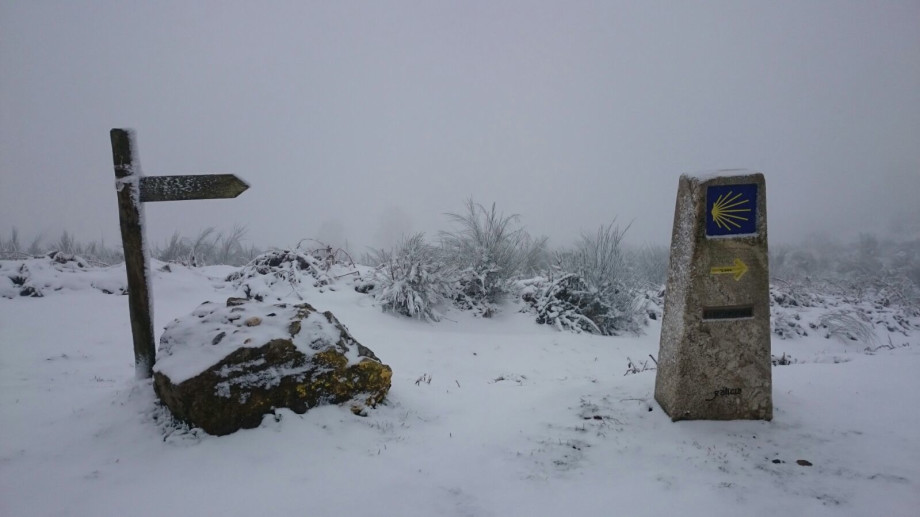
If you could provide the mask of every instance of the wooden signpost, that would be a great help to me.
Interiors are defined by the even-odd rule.
[[[133,131],[125,129],[112,129],[110,133],[118,198],[119,217],[126,267],[131,325],[134,345],[136,375],[139,379],[151,378],[156,352],[154,339],[148,252],[144,230],[143,202],[230,198],[236,197],[248,188],[247,184],[232,174],[143,177],[137,160],[136,139]]]

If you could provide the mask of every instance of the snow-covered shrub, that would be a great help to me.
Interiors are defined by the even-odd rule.
[[[785,311],[774,311],[771,321],[772,327],[772,332],[781,339],[791,339],[800,336],[808,336],[808,332],[801,324],[801,317],[796,313],[792,313]]]
[[[12,227],[11,235],[8,240],[0,236],[0,253],[5,254],[16,254],[23,253],[22,245],[20,244],[18,228]]]
[[[152,250],[152,257],[165,262],[175,262],[190,267],[210,265],[242,265],[252,260],[259,252],[252,247],[246,248],[241,244],[247,231],[244,226],[235,225],[231,231],[226,234],[218,231],[213,227],[208,227],[201,231],[193,238],[182,237],[178,231],[174,232],[164,247],[157,247]]]
[[[287,295],[302,299],[300,290],[304,285],[322,289],[335,283],[337,279],[347,276],[356,275],[358,272],[355,266],[340,262],[335,259],[336,255],[324,247],[319,250],[305,251],[299,249],[289,250],[273,250],[259,256],[237,271],[227,276],[226,281],[231,282],[245,298],[261,301],[270,298],[280,300]]]
[[[261,302],[270,297],[282,299],[273,292],[280,288],[287,290],[299,297],[298,288],[306,281],[313,282],[317,277],[317,267],[312,257],[296,250],[272,250],[259,256],[235,272],[227,276],[226,281],[231,283],[248,299],[255,299]]]
[[[122,269],[110,267],[101,268],[95,266],[88,260],[83,257],[56,251],[43,256],[18,260],[0,260],[0,297],[6,298],[27,297],[40,297],[61,292],[94,289],[107,294],[123,294],[127,293],[126,278]]]
[[[536,258],[545,241],[539,241],[537,246],[518,224],[519,217],[515,215],[506,216],[498,212],[493,202],[490,210],[470,199],[463,214],[447,214],[457,228],[452,231],[441,232],[441,246],[449,265],[457,271],[454,302],[459,308],[473,311],[483,317],[490,317],[497,309],[497,302],[508,292],[511,279]]]
[[[197,262],[189,244],[187,239],[183,238],[178,231],[174,231],[164,247],[155,247],[152,251],[152,255],[165,262],[169,262],[178,263],[190,267],[195,266]]]
[[[14,227],[8,240],[0,237],[0,260],[24,260],[34,258],[39,258],[53,252],[62,253],[69,256],[79,256],[85,264],[101,267],[112,265],[124,260],[122,251],[118,248],[110,248],[106,246],[104,241],[93,241],[85,244],[77,241],[73,235],[65,230],[58,241],[46,246],[42,242],[41,234],[33,239],[28,247],[21,244],[18,230]]]
[[[302,287],[310,286],[317,287],[328,285],[330,278],[322,269],[322,263],[314,257],[302,251],[295,250],[273,250],[260,255],[244,266],[227,276],[226,281],[232,283],[241,296],[259,301],[272,300],[280,300],[288,296],[303,299],[300,293]]]
[[[636,280],[650,289],[659,289],[666,284],[668,274],[670,250],[667,246],[647,245],[637,249],[630,250],[627,255],[627,259],[631,270],[635,272]]]
[[[386,311],[430,321],[438,321],[440,316],[436,309],[444,300],[450,298],[452,283],[449,269],[439,255],[437,248],[426,243],[423,234],[418,233],[402,240],[393,250],[378,250],[374,252],[374,261],[378,263],[375,269],[373,295],[378,304]]]
[[[864,318],[866,317],[858,312],[843,309],[824,314],[818,320],[818,325],[826,331],[825,338],[835,337],[845,342],[848,340],[864,343],[870,345],[875,343],[877,339],[870,321]]]
[[[538,238],[534,238],[524,231],[521,246],[522,259],[517,273],[521,275],[534,276],[546,271],[551,267],[553,256],[547,248],[548,237],[544,236]]]
[[[628,227],[622,230],[613,223],[600,227],[594,235],[584,234],[573,250],[561,253],[557,258],[557,266],[560,271],[571,274],[579,278],[584,284],[586,296],[597,302],[602,309],[599,315],[592,318],[603,335],[616,335],[623,331],[638,332],[646,317],[644,309],[645,303],[635,274],[628,266],[621,243],[624,234]]]
[[[913,284],[915,294],[917,294],[916,300],[920,302],[920,267],[920,239],[910,242],[905,242],[897,244],[892,252],[891,266],[894,270],[902,275]]]
[[[657,360],[649,353],[649,360],[635,361],[628,356],[627,357],[627,370],[623,375],[636,374],[652,370],[657,370]],[[649,362],[650,359],[651,365]]]
[[[799,362],[790,355],[788,355],[784,352],[781,356],[771,355],[771,363],[773,366],[777,366],[790,365]]]
[[[878,305],[885,307],[899,307],[907,314],[915,317],[920,316],[920,285],[913,281],[908,275],[903,272],[891,269],[886,270],[863,283],[864,289],[871,291]]]
[[[536,323],[550,325],[561,331],[586,332],[594,334],[603,334],[601,327],[606,309],[596,293],[589,290],[583,279],[574,274],[565,273],[554,279],[539,277],[520,281],[522,299],[536,315]]]
[[[788,281],[776,279],[770,287],[770,297],[771,305],[785,308],[796,307],[800,308],[817,306],[821,301],[821,297],[815,293],[821,291],[827,292],[826,289],[820,289],[812,281]]]
[[[320,269],[325,272],[329,272],[333,270],[345,268],[354,271],[357,265],[348,252],[341,248],[337,248],[316,239],[302,239],[295,248],[298,250],[302,250],[319,262]]]

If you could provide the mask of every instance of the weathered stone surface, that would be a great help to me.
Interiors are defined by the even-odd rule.
[[[685,176],[680,178],[672,238],[670,263],[656,379],[655,398],[672,419],[772,419],[772,392],[770,342],[769,284],[765,182],[762,174],[755,173],[701,179]],[[756,217],[751,231],[737,235],[707,235],[707,217],[712,225],[712,207],[707,214],[707,192],[711,186],[756,186],[756,199],[745,205],[756,210],[737,214]]]
[[[258,427],[264,415],[276,408],[288,408],[300,414],[317,405],[348,403],[356,414],[381,401],[389,390],[392,372],[371,350],[359,344],[330,312],[320,313],[308,304],[268,304],[231,298],[225,306],[207,302],[196,309],[192,314],[169,325],[161,338],[160,353],[154,369],[155,388],[159,397],[175,416],[212,434],[225,435],[240,429]]]

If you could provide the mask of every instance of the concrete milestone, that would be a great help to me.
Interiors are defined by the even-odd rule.
[[[762,174],[745,171],[720,171],[706,178],[683,175],[680,179],[675,211],[655,392],[655,398],[672,420],[697,419],[723,420],[738,419],[772,420],[772,395],[768,252],[765,180]]]

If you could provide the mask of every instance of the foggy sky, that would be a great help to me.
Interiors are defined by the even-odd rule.
[[[26,239],[41,233],[51,242],[66,228],[80,239],[120,243],[109,132],[114,127],[136,128],[144,174],[236,173],[252,185],[239,199],[147,204],[148,238],[159,244],[177,229],[189,236],[208,226],[247,225],[251,244],[289,246],[306,236],[348,243],[352,249],[384,245],[404,231],[435,232],[448,226],[443,213],[461,210],[467,197],[520,216],[528,230],[560,246],[612,219],[629,224],[630,243],[669,243],[678,178],[684,172],[729,168],[761,170],[766,176],[770,241],[795,242],[819,231],[850,235],[863,231],[883,232],[918,226],[920,187],[920,1],[522,2],[25,2],[2,0],[0,11],[0,236],[15,226]]]

